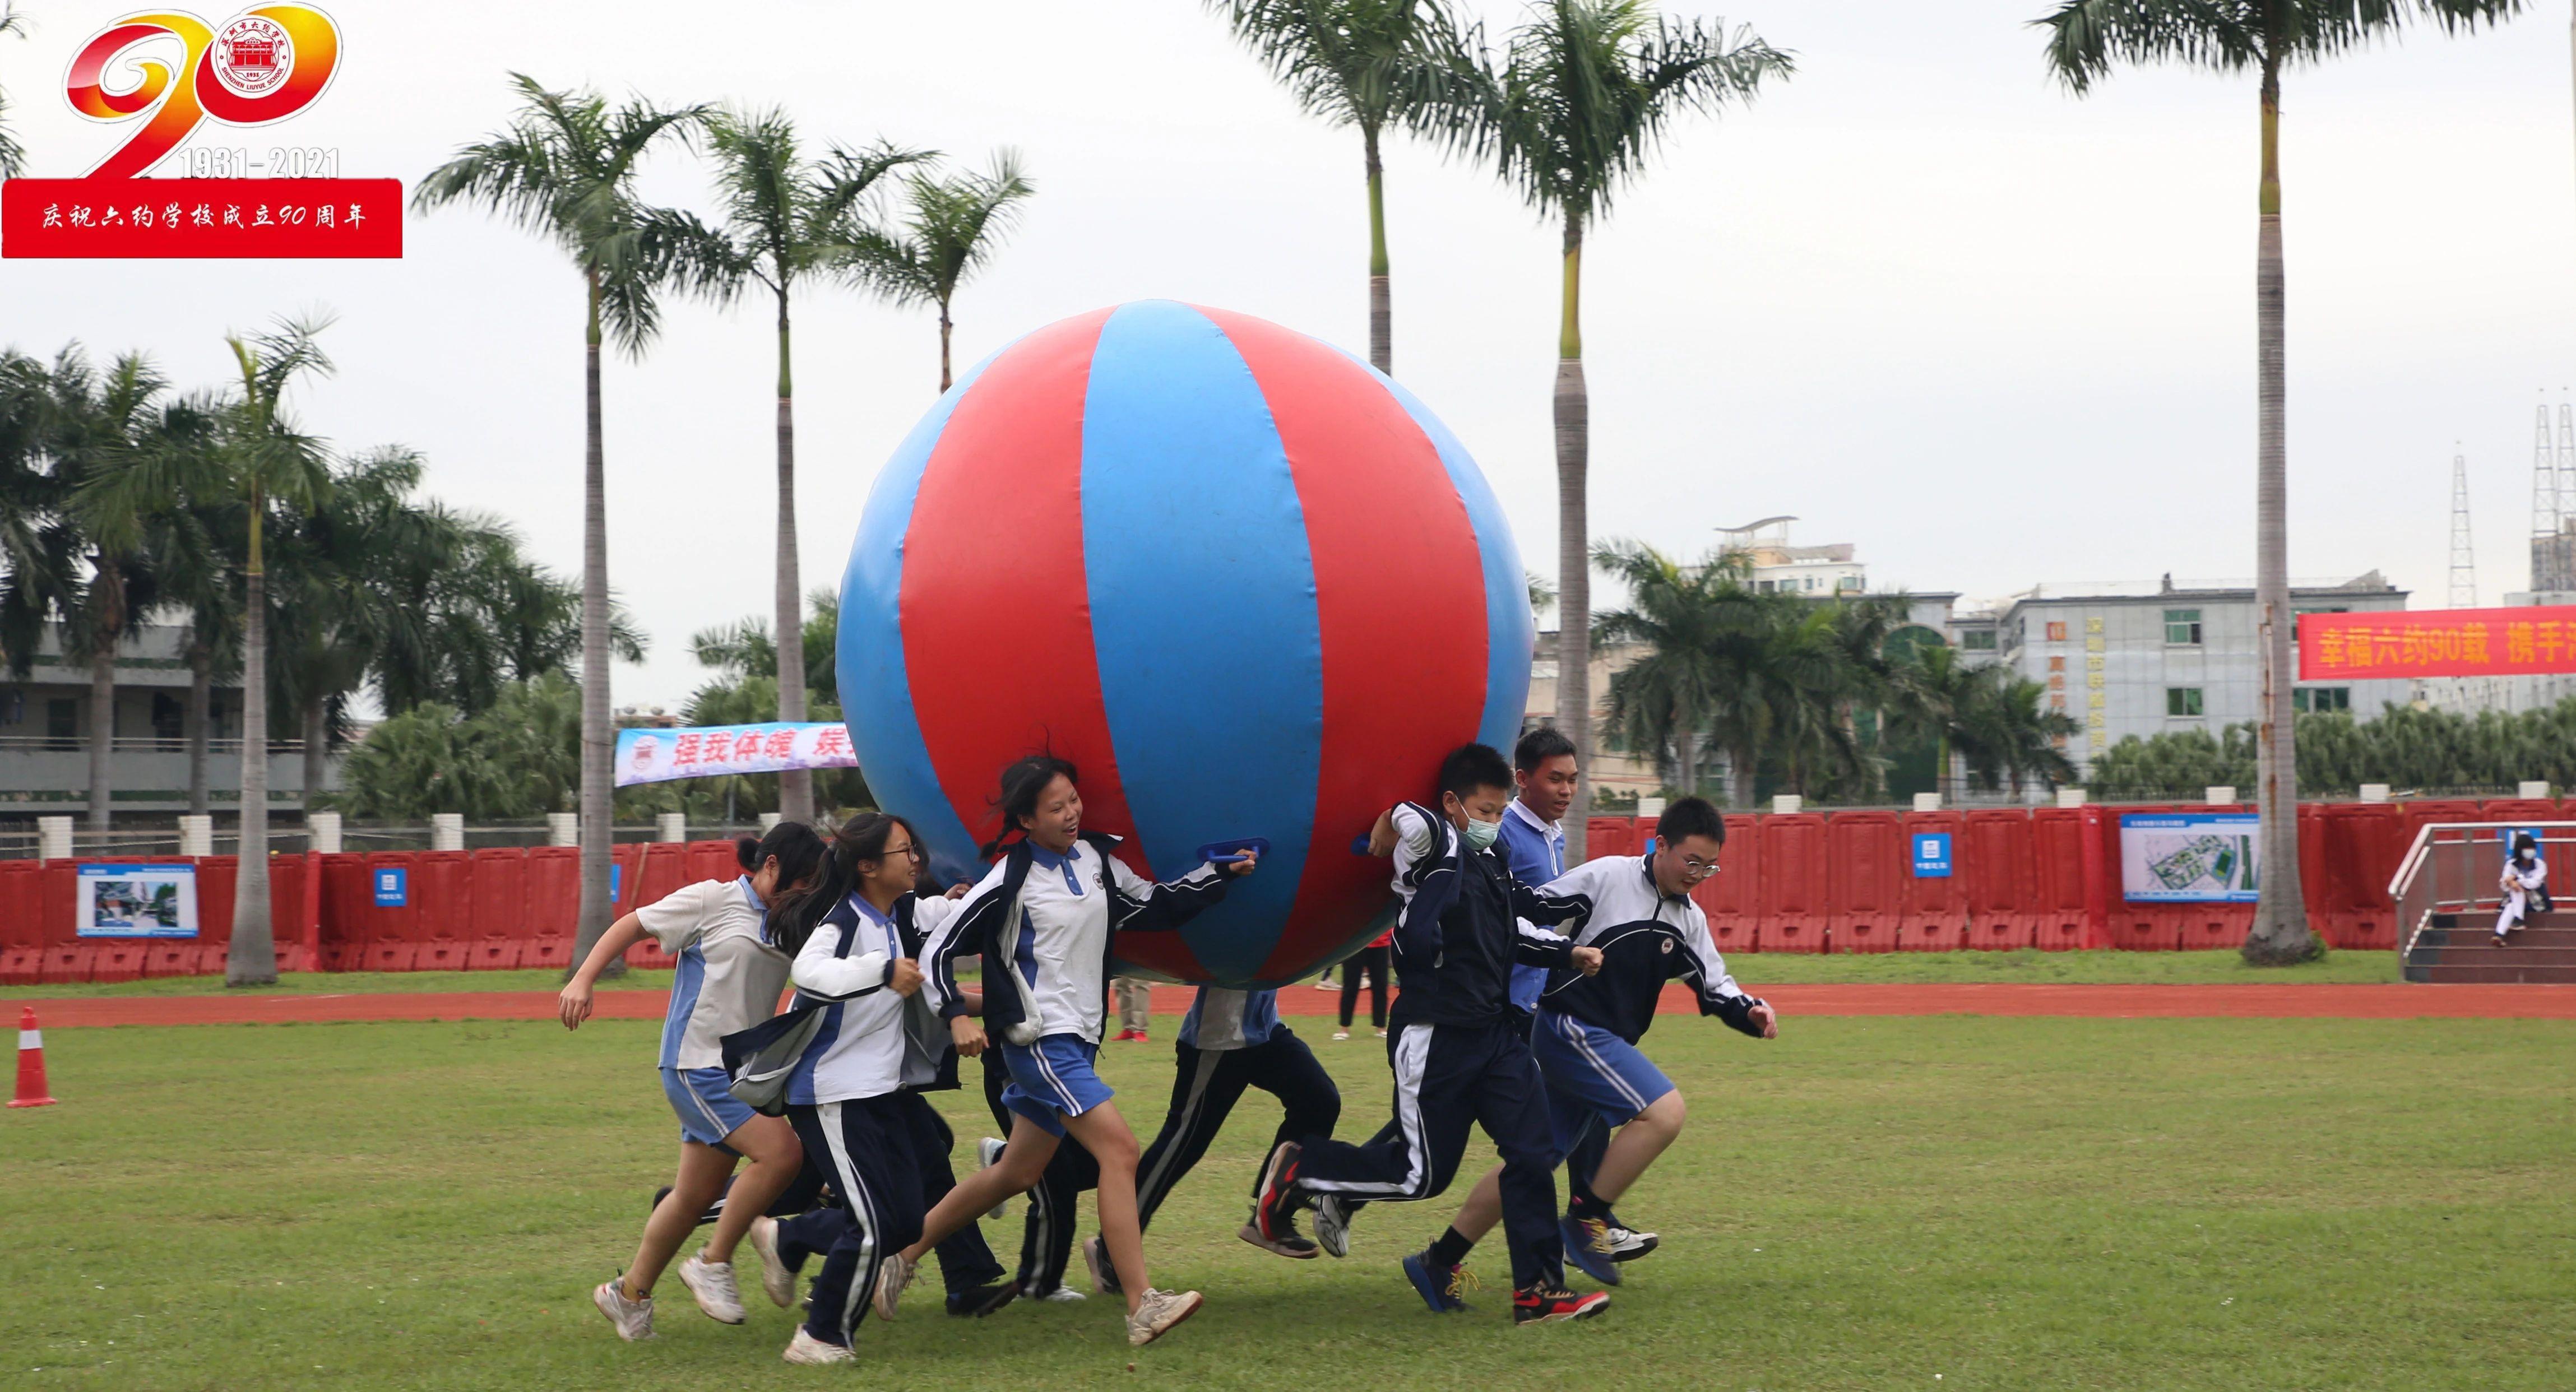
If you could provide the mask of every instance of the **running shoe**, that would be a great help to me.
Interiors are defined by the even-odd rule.
[[[948,1315],[962,1318],[988,1316],[1011,1303],[1021,1294],[1017,1283],[1006,1281],[950,1293],[945,1299]]]
[[[1114,1265],[1106,1251],[1103,1239],[1096,1235],[1084,1240],[1081,1246],[1082,1257],[1094,1283],[1095,1289],[1103,1293],[1117,1294],[1122,1292]]]
[[[1622,1227],[1615,1219],[1610,1219],[1604,1235],[1612,1260],[1619,1262],[1628,1262],[1652,1253],[1659,1247],[1659,1235],[1649,1232],[1639,1232]]]
[[[1579,1296],[1562,1289],[1534,1288],[1516,1291],[1514,1298],[1514,1322],[1518,1325],[1591,1318],[1605,1311],[1611,1302],[1605,1292],[1596,1292]]]
[[[1349,1240],[1349,1217],[1342,1200],[1336,1195],[1327,1194],[1317,1198],[1314,1204],[1315,1222],[1315,1241],[1324,1253],[1337,1259],[1347,1257]]]
[[[602,1284],[594,1292],[594,1303],[613,1325],[622,1340],[641,1341],[656,1337],[651,1323],[654,1305],[650,1295],[631,1300],[623,1294],[621,1277]]]
[[[1088,1298],[1084,1293],[1069,1286],[1059,1285],[1052,1290],[1040,1295],[1032,1289],[1024,1288],[1023,1295],[1029,1298],[1049,1303],[1062,1303],[1083,1301]]]
[[[700,1253],[685,1259],[676,1270],[676,1274],[702,1312],[721,1323],[742,1324],[745,1316],[732,1265],[708,1262]]]
[[[846,1345],[833,1344],[813,1337],[799,1324],[782,1356],[786,1363],[800,1365],[823,1365],[854,1362],[854,1351]]]
[[[763,1293],[778,1307],[787,1308],[794,1304],[797,1273],[786,1265],[778,1250],[778,1226],[775,1219],[763,1215],[752,1222],[745,1235],[761,1264]]]
[[[998,1164],[1006,1144],[1001,1138],[983,1137],[977,1143],[977,1170],[986,1169]],[[993,1206],[986,1215],[987,1219],[997,1221],[1006,1217],[1008,1212],[1008,1200],[1004,1199]]]
[[[1266,1162],[1257,1191],[1251,1224],[1264,1240],[1256,1244],[1277,1253],[1288,1238],[1295,1235],[1293,1218],[1299,1201],[1295,1184],[1302,1150],[1297,1142],[1287,1141],[1279,1144]]]
[[[1468,1309],[1462,1295],[1479,1284],[1463,1264],[1440,1267],[1433,1260],[1429,1249],[1402,1258],[1401,1266],[1408,1281],[1436,1315]]]
[[[1592,1278],[1613,1286],[1620,1284],[1621,1278],[1616,1261],[1612,1256],[1607,1241],[1608,1224],[1601,1219],[1578,1219],[1568,1216],[1559,1220],[1566,1259]]]
[[[1332,1038],[1336,1041],[1347,1041],[1350,1036],[1350,1032],[1346,1029],[1334,1031]]]
[[[1316,1243],[1295,1231],[1293,1211],[1286,1220],[1287,1230],[1284,1236],[1274,1239],[1263,1235],[1257,1222],[1248,1222],[1238,1230],[1238,1236],[1246,1242],[1278,1255],[1294,1259],[1313,1259],[1320,1251]]]
[[[916,1265],[897,1252],[887,1256],[881,1264],[873,1301],[875,1309],[880,1318],[889,1321],[895,1320],[900,1296],[914,1276]]]
[[[1204,1302],[1200,1293],[1195,1291],[1167,1292],[1149,1288],[1144,1294],[1139,1306],[1128,1318],[1128,1330],[1131,1347],[1151,1343],[1194,1314]]]

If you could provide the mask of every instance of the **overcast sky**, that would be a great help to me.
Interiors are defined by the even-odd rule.
[[[1749,108],[1678,125],[1660,163],[1589,240],[1583,324],[1592,397],[1593,530],[1695,554],[1719,525],[1789,512],[1802,542],[1853,541],[1874,584],[1999,595],[2037,583],[2252,574],[2256,96],[2251,78],[2125,71],[2079,101],[2048,81],[2030,19],[2048,0],[1741,0],[1723,16],[1796,53],[1800,70]],[[344,175],[418,177],[510,115],[507,70],[666,101],[782,103],[816,143],[887,138],[976,162],[1016,145],[1039,189],[1020,234],[956,306],[960,368],[1028,329],[1097,306],[1160,295],[1248,311],[1365,352],[1365,215],[1358,136],[1301,116],[1193,0],[950,0],[946,3],[335,4],[345,65],[314,108],[273,129],[203,128],[197,143],[337,147]],[[2550,0],[2499,30],[2451,40],[2429,31],[2284,80],[2293,574],[2339,578],[2380,567],[2428,608],[2446,602],[2449,462],[2468,454],[2484,600],[2526,583],[2532,407],[2576,381],[2569,317],[2576,252],[2576,145],[2567,3]],[[184,382],[218,379],[224,331],[291,309],[328,308],[339,374],[297,403],[308,425],[346,448],[400,442],[426,452],[436,495],[517,522],[538,558],[577,574],[581,483],[580,284],[555,250],[470,211],[411,220],[401,262],[0,262],[0,344],[147,350]],[[703,676],[685,653],[691,631],[767,608],[772,585],[772,342],[764,310],[675,306],[650,356],[607,372],[612,583],[655,642],[649,662],[616,675],[618,703],[678,703]],[[1400,142],[1387,155],[1397,373],[1452,426],[1489,473],[1533,569],[1552,570],[1556,239],[1485,173]],[[797,307],[802,542],[807,583],[836,583],[874,472],[937,392],[935,321],[826,290]],[[127,134],[72,115],[58,85],[75,47],[132,4],[19,0],[34,33],[0,41],[0,81],[36,175],[77,175]],[[703,171],[676,155],[649,170],[648,196],[703,207]],[[1471,5],[1500,31],[1518,8]]]

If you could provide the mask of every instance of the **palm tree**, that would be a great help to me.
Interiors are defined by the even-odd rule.
[[[2285,65],[2320,61],[2396,33],[2409,17],[2422,17],[2454,33],[2518,13],[2522,0],[2065,0],[2054,12],[2032,23],[2047,32],[2046,64],[2070,91],[2081,96],[2115,64],[2181,63],[2234,74],[2252,68],[2259,76],[2260,128],[2257,259],[2258,385],[2256,592],[2262,664],[2258,797],[2264,862],[2274,866],[2298,866],[2291,648],[2295,620],[2290,608],[2286,552],[2285,413],[2285,290],[2278,153],[2280,76]],[[2321,950],[2309,927],[2297,873],[2264,876],[2257,911],[2242,953],[2254,965],[2285,964],[2310,959]]]
[[[1631,606],[1595,616],[1592,629],[1595,645],[1637,644],[1647,651],[1610,678],[1605,734],[1622,747],[1650,753],[1659,765],[1666,751],[1674,757],[1676,785],[1685,795],[1699,791],[1698,752],[1709,716],[1722,702],[1721,688],[1729,676],[1723,659],[1731,628],[1739,624],[1745,595],[1725,565],[1685,567],[1640,542],[1605,542],[1594,551],[1594,564],[1628,586]]]
[[[52,375],[44,363],[15,351],[0,351],[0,652],[11,675],[24,679],[52,622],[80,603],[80,538],[64,512],[62,483],[53,473],[47,440],[52,410]]]
[[[209,757],[215,680],[237,670],[243,611],[233,579],[243,560],[246,531],[239,502],[222,498],[203,500],[184,498],[168,499],[150,515],[147,549],[155,558],[163,604],[186,620],[181,649],[191,677],[183,728],[189,767],[190,813],[207,816],[211,809]],[[181,403],[165,413],[162,448],[194,448],[216,422],[194,401]]]
[[[1793,61],[1743,28],[1657,19],[1645,0],[1545,0],[1511,36],[1504,70],[1490,80],[1472,144],[1495,152],[1502,175],[1537,213],[1559,219],[1563,233],[1559,362],[1553,397],[1559,492],[1559,586],[1557,720],[1588,763],[1592,738],[1587,488],[1588,400],[1582,366],[1579,320],[1580,263],[1585,231],[1610,211],[1616,192],[1643,172],[1667,127],[1679,115],[1752,99],[1764,77],[1789,75]],[[1583,785],[1568,816],[1570,858],[1579,858],[1589,789]]]
[[[777,485],[775,629],[793,667],[802,668],[803,648],[791,639],[801,630],[799,561],[796,528],[792,361],[790,303],[801,279],[849,266],[868,230],[858,218],[858,204],[891,170],[929,157],[883,143],[861,153],[836,149],[821,163],[800,159],[794,126],[783,111],[721,112],[707,122],[724,222],[711,231],[684,214],[667,214],[672,274],[679,283],[724,304],[754,281],[769,291],[775,303],[777,366],[775,430]],[[811,775],[799,769],[782,774],[781,815],[793,820],[812,819]],[[796,669],[781,682],[776,719],[796,723],[807,719],[802,672]]]
[[[482,206],[552,241],[573,260],[585,287],[585,480],[582,681],[581,905],[575,948],[576,961],[609,925],[614,741],[610,700],[611,627],[606,544],[601,355],[604,334],[635,358],[659,329],[658,285],[668,267],[656,233],[664,215],[638,200],[632,188],[638,163],[665,135],[684,135],[707,114],[703,106],[662,110],[638,99],[612,110],[596,92],[551,92],[523,73],[511,78],[524,103],[508,129],[462,150],[418,185],[413,205],[424,212],[458,202]]]
[[[1338,126],[1357,126],[1362,138],[1369,213],[1370,362],[1391,376],[1391,292],[1384,210],[1381,138],[1392,124],[1458,140],[1465,138],[1473,107],[1458,99],[1475,87],[1468,55],[1478,41],[1462,35],[1445,0],[1208,0],[1305,110]]]
[[[16,177],[24,170],[24,151],[7,132],[5,126],[0,126],[0,179]],[[12,34],[25,35],[24,17],[16,13],[12,4],[0,3],[0,36]],[[0,114],[5,114],[7,104],[4,94],[0,94]]]
[[[873,237],[854,269],[857,277],[898,304],[936,306],[940,332],[940,389],[944,394],[952,385],[950,306],[957,288],[981,269],[1016,222],[1018,206],[1035,192],[1023,174],[1016,152],[998,151],[988,172],[943,178],[917,172],[906,179],[903,230]]]

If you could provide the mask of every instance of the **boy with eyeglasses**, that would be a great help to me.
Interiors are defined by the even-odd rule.
[[[1655,850],[1644,856],[1595,858],[1541,888],[1541,896],[1589,903],[1574,943],[1601,953],[1596,975],[1551,970],[1531,1031],[1531,1047],[1546,1083],[1548,1111],[1559,1153],[1570,1153],[1594,1127],[1613,1129],[1587,1198],[1577,1194],[1563,1220],[1566,1249],[1621,1262],[1653,1251],[1653,1241],[1623,1243],[1612,1229],[1607,1211],[1678,1136],[1685,1114],[1682,1095],[1635,1045],[1651,1024],[1665,982],[1679,978],[1694,988],[1700,1010],[1757,1039],[1776,1038],[1776,1013],[1766,1002],[1743,993],[1727,972],[1690,890],[1715,872],[1726,829],[1716,808],[1702,797],[1687,797],[1672,803],[1658,820]],[[1451,1225],[1429,1248],[1402,1261],[1407,1278],[1435,1313],[1463,1308],[1464,1258],[1501,1215],[1497,1169],[1481,1178]]]

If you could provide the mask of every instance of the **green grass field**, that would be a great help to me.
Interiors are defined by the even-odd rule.
[[[1728,959],[1730,970],[1750,986],[1817,983],[2053,982],[2206,984],[2228,982],[2395,982],[2400,978],[2394,952],[2336,952],[2321,960],[2289,968],[2250,968],[2232,951],[2138,953],[2105,951],[2048,952],[2023,950],[1858,955],[1738,954]],[[273,990],[291,993],[433,992],[556,989],[562,978],[558,970],[486,972],[287,973]],[[220,977],[171,977],[126,982],[0,987],[0,998],[194,995],[223,992]],[[669,972],[631,971],[600,989],[668,987]]]
[[[1148,1240],[1157,1282],[1206,1290],[1207,1310],[1164,1343],[1131,1355],[1109,1301],[1017,1307],[969,1326],[917,1300],[894,1325],[864,1325],[857,1373],[781,1367],[790,1317],[754,1296],[749,1327],[714,1325],[666,1278],[657,1342],[621,1345],[586,1300],[632,1249],[650,1188],[669,1177],[675,1130],[650,1069],[656,1026],[642,1022],[332,1025],[54,1030],[47,1037],[57,1107],[0,1114],[0,1225],[12,1252],[0,1319],[0,1387],[37,1389],[697,1389],[746,1385],[1499,1388],[1635,1385],[1759,1389],[2566,1388],[2576,1332],[2575,1025],[2553,1022],[1791,1018],[1768,1046],[1688,1017],[1670,1017],[1647,1041],[1692,1101],[1691,1131],[1621,1209],[1665,1238],[1594,1323],[1513,1329],[1498,1238],[1473,1260],[1488,1283],[1473,1313],[1436,1319],[1421,1308],[1393,1264],[1443,1223],[1451,1205],[1379,1206],[1360,1219],[1349,1261],[1282,1262],[1235,1240],[1245,1185],[1277,1110],[1254,1093]],[[1172,1069],[1168,1045],[1112,1046],[1104,1067],[1132,1121],[1158,1122]],[[1315,1039],[1348,1096],[1345,1131],[1373,1128],[1387,1107],[1381,1047]],[[963,1138],[986,1132],[977,1099],[945,1095]],[[1016,1249],[1019,1209],[995,1236]]]

